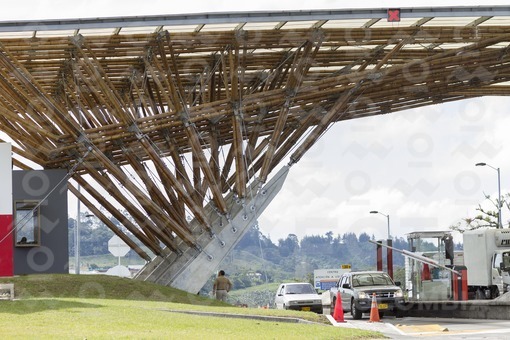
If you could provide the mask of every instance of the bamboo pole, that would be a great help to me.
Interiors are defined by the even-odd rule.
[[[132,240],[124,233],[109,219],[91,202],[71,184],[68,184],[68,188],[72,194],[76,196],[93,214],[97,217],[111,230],[118,236],[132,249],[136,252],[139,256],[147,261],[151,260],[150,256],[144,251]]]
[[[185,226],[180,225],[172,218],[164,213],[162,209],[151,200],[136,186],[128,179],[124,172],[115,165],[103,154],[96,149],[92,149],[91,153],[95,156],[122,185],[137,199],[150,215],[150,219],[156,219],[164,223],[169,227],[186,243],[191,246],[195,246],[195,240]],[[157,227],[163,230],[162,225]],[[168,223],[163,222],[168,220]]]
[[[163,255],[163,252],[158,240],[153,233],[148,233],[146,228],[144,226],[139,228],[133,223],[116,207],[108,200],[88,181],[83,178],[80,174],[73,176],[73,179],[90,195],[118,221],[135,236],[156,255]],[[112,195],[116,200],[119,203],[115,195]]]
[[[151,241],[154,242],[156,238],[159,240],[173,252],[180,252],[174,237],[169,236],[167,233],[163,232],[163,229],[152,221],[152,216],[148,216],[136,208],[133,203],[122,194],[107,175],[102,175],[88,163],[84,163],[84,166],[88,174],[104,188],[107,188],[108,192],[127,210]]]

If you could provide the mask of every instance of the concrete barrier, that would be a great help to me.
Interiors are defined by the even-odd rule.
[[[0,299],[6,299],[13,300],[14,298],[14,284],[10,283],[6,283],[4,284],[0,284]]]
[[[437,301],[415,302],[408,302],[402,312],[402,316],[421,317],[452,318],[482,319],[510,320],[510,301],[488,300],[471,300],[469,301]]]

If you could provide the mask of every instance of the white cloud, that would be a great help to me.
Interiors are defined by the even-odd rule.
[[[509,98],[479,98],[470,100],[440,105],[375,117],[337,123],[309,153],[297,164],[292,167],[288,178],[281,193],[266,211],[260,225],[263,232],[268,231],[273,239],[285,238],[289,230],[300,236],[312,231],[316,234],[331,231],[342,234],[348,232],[373,234],[377,237],[386,237],[386,222],[384,216],[367,214],[371,210],[378,210],[390,215],[392,235],[401,237],[417,229],[446,230],[462,218],[474,215],[478,203],[483,201],[485,192],[497,197],[497,178],[495,170],[485,167],[474,167],[476,162],[486,162],[501,169],[502,175],[510,171],[510,161],[504,157],[510,150],[506,142],[508,118],[504,108],[508,106]],[[508,187],[502,176],[502,193]]]

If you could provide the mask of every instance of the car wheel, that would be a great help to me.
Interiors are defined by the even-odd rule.
[[[334,311],[335,306],[336,302],[336,297],[333,297],[331,304],[331,311]]]
[[[283,304],[283,309],[286,310],[287,308],[285,304]]]
[[[355,305],[354,300],[352,300],[351,303],[351,314],[353,318],[353,319],[358,320],[362,318],[362,311],[358,310]]]

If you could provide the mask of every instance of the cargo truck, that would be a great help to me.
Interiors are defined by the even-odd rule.
[[[463,247],[464,265],[467,269],[467,283],[469,293],[474,294],[475,299],[492,299],[504,293],[508,292],[510,285],[510,229],[477,229],[475,230],[465,231],[463,235]]]
[[[429,251],[425,252],[400,250],[392,247],[391,248],[407,257],[406,264],[406,287],[409,293],[408,297],[413,300],[431,300],[451,297],[454,289],[467,289],[466,296],[472,299],[493,299],[510,291],[510,229],[476,229],[463,232],[463,252],[454,251],[453,239],[449,232],[416,232],[409,234],[411,248],[414,248],[413,243],[420,244],[421,240],[433,237],[437,239],[440,245],[437,251]],[[456,281],[465,283],[465,288],[454,287],[448,283],[454,276],[451,275],[465,276],[466,280]],[[436,267],[435,276],[430,274],[429,267]],[[379,242],[369,241],[375,244]],[[385,248],[389,246],[382,244]],[[450,275],[450,279],[446,279]]]

